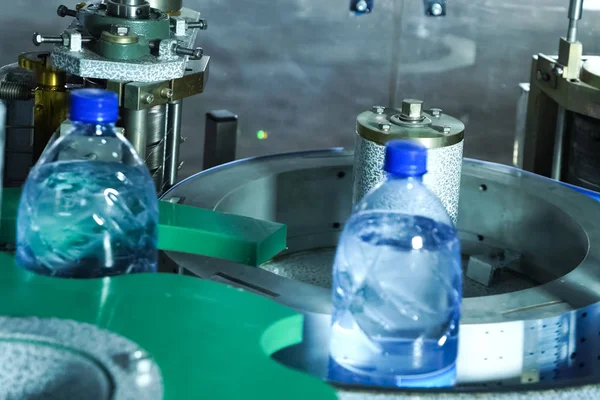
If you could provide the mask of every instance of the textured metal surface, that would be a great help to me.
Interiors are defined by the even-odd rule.
[[[162,377],[158,367],[145,351],[136,344],[123,337],[92,325],[68,320],[54,319],[20,318],[0,317],[0,352],[2,359],[0,371],[0,397],[7,399],[67,399],[82,398],[98,400],[107,399],[163,399]]]
[[[424,184],[439,197],[455,224],[458,216],[458,208],[460,192],[460,185],[463,150],[463,140],[450,146],[429,149],[427,164],[428,173],[424,176]],[[381,145],[357,135],[355,148],[354,175],[354,190],[353,195],[354,203],[358,202],[370,189],[384,178],[383,167],[385,152],[385,147]]]
[[[102,57],[85,48],[79,52],[72,52],[62,46],[56,46],[52,53],[52,60],[55,67],[75,75],[88,78],[107,79],[118,81],[154,82],[174,79],[183,77],[188,57],[171,57],[159,58],[152,56],[146,56],[138,59],[126,61],[114,61]],[[188,30],[186,37],[177,37],[181,45],[185,47],[193,47],[198,30]],[[183,7],[180,15],[193,21],[198,21],[200,13]]]
[[[545,393],[537,392],[534,396],[599,395],[595,385],[563,391],[552,389],[552,385],[569,385],[562,376],[593,381],[598,371],[580,372],[600,355],[600,338],[591,311],[600,299],[600,275],[597,271],[599,249],[593,246],[600,238],[600,209],[594,200],[548,179],[500,165],[465,160],[462,175],[460,216],[458,226],[465,256],[481,254],[484,248],[504,248],[524,255],[518,266],[505,271],[504,282],[494,283],[489,288],[465,278],[465,292],[473,296],[464,299],[458,371],[461,384],[460,393],[440,394],[393,394],[394,398],[471,398],[473,393],[504,390],[512,390],[512,398],[519,398],[515,391],[549,389]],[[330,290],[325,279],[331,267],[331,256],[341,228],[351,209],[352,154],[336,151],[275,156],[236,162],[206,171],[181,183],[166,194],[164,198],[176,197],[191,205],[287,223],[288,227],[288,250],[279,257],[257,269],[180,254],[168,253],[175,262],[198,277],[217,280],[225,276],[230,284],[247,288],[305,313],[304,345],[281,350],[275,357],[285,363],[321,377],[326,372],[330,300]],[[591,346],[579,364],[570,360],[576,347]],[[354,396],[372,396],[372,392],[364,391]],[[584,318],[580,308],[591,307]],[[578,332],[588,331],[583,341]]]

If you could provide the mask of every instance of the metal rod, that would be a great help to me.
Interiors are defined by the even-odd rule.
[[[148,121],[148,114],[147,110],[133,110],[124,108],[123,111],[125,135],[141,158],[145,161],[146,155],[146,136]]]
[[[563,156],[564,139],[565,125],[565,121],[566,111],[564,107],[560,106],[558,108],[557,115],[554,146],[553,155],[552,170],[551,177],[556,180],[561,181]]]
[[[181,136],[182,106],[182,101],[178,100],[169,104],[168,109],[168,120],[167,124],[168,128],[167,137],[167,153],[165,177],[166,182],[169,188],[170,187],[177,183],[177,178],[179,166],[179,155]]]
[[[569,24],[567,36],[567,41],[573,43],[576,41],[577,33],[577,21],[581,19],[582,15],[583,4],[583,0],[570,0],[568,12]]]

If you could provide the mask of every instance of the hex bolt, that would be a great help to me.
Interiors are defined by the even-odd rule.
[[[450,133],[451,129],[449,126],[444,126],[443,128],[443,132],[446,134]]]
[[[141,95],[141,99],[144,103],[148,104],[152,104],[154,101],[154,95],[150,93],[146,93]]]
[[[77,15],[77,11],[75,10],[70,9],[66,6],[64,5],[60,5],[57,10],[57,15],[60,17],[67,17],[65,16],[76,17]]]
[[[62,44],[63,42],[63,37],[61,36],[44,36],[37,32],[33,34],[33,44],[37,46],[47,43],[54,44]]]
[[[125,36],[129,34],[129,27],[121,25],[111,25],[111,30],[110,32],[114,35],[121,36]]]
[[[173,93],[172,89],[168,88],[163,88],[160,93],[161,97],[162,97],[169,100],[172,99],[173,95]]]
[[[377,126],[379,126],[379,129],[384,130],[382,131],[387,132],[391,129],[391,125],[386,123],[381,123]]]
[[[385,107],[383,106],[375,105],[377,106],[373,106],[372,108],[375,113],[380,115],[384,113],[385,109]]]
[[[42,44],[60,44],[64,46],[68,46],[69,42],[69,37],[64,34],[60,36],[45,36],[39,33],[35,32],[32,40],[34,45],[39,46]],[[84,36],[80,39],[82,43],[87,43],[91,42],[92,38],[88,36]]]
[[[174,51],[177,55],[184,56],[190,56],[194,58],[198,58],[202,57],[203,53],[203,49],[200,47],[194,48],[196,49],[186,48],[178,45],[174,47]]]
[[[442,109],[436,108],[432,108],[430,111],[433,116],[437,118],[441,117]]]
[[[199,21],[195,22],[191,22],[187,23],[188,30],[189,29],[195,29],[206,30],[208,27],[208,23],[206,19],[200,19]]]
[[[423,119],[422,112],[423,101],[412,99],[406,99],[402,101],[401,112],[401,117],[406,120],[415,121]]]

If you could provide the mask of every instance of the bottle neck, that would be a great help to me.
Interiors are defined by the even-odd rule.
[[[116,126],[114,122],[96,123],[81,122],[73,121],[72,124],[72,128],[70,134],[81,136],[89,136],[93,137],[102,136],[116,136]]]
[[[387,179],[390,180],[405,180],[411,182],[422,182],[423,180],[423,175],[401,175],[387,173]]]

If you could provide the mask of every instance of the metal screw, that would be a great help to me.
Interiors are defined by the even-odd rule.
[[[63,37],[61,36],[43,36],[42,34],[35,32],[33,35],[33,44],[37,46],[38,46],[44,43],[58,44],[62,44],[63,42]]]
[[[198,58],[202,57],[203,53],[203,49],[200,47],[194,48],[196,49],[186,48],[178,45],[176,46],[175,46],[174,50],[177,55],[184,56],[190,56],[194,58]]]
[[[408,120],[415,121],[422,119],[422,108],[423,102],[419,100],[411,99],[406,99],[402,101],[401,112],[401,117]]]
[[[121,25],[111,25],[111,33],[118,36],[125,36],[129,34],[129,27]]]
[[[190,29],[195,29],[206,30],[208,27],[208,23],[206,19],[200,19],[199,21],[195,22],[191,22],[187,23],[187,27]]]
[[[442,109],[437,108],[433,108],[430,110],[432,115],[437,118],[441,117]]]
[[[168,88],[163,88],[160,93],[161,97],[171,100],[173,96],[173,92],[172,89]]]
[[[451,129],[449,126],[444,126],[443,128],[443,132],[447,134],[448,133],[450,133]]]
[[[45,36],[39,33],[35,32],[32,39],[34,45],[39,46],[46,43],[53,44],[60,44],[64,46],[68,46],[70,40],[68,35],[64,34],[60,36]],[[80,39],[82,43],[88,43],[92,41],[92,37],[88,36],[84,36]]]
[[[360,12],[364,12],[367,8],[368,5],[366,1],[365,0],[361,0],[356,3],[356,10]]]
[[[180,143],[185,143],[187,141],[188,137],[181,136],[180,139]]]
[[[430,14],[434,16],[439,16],[443,13],[443,9],[442,5],[438,3],[435,3],[430,6]]]
[[[148,94],[142,94],[141,98],[144,103],[149,104],[153,103],[154,101],[154,95],[150,93],[146,93]]]
[[[64,17],[68,16],[75,17],[77,16],[77,11],[75,10],[70,9],[66,6],[64,5],[60,5],[57,10],[57,15],[60,17]]]
[[[556,67],[554,70],[555,74],[560,77],[564,76],[563,75],[563,71],[564,72],[563,68],[559,67]]]
[[[384,130],[382,131],[387,132],[391,129],[391,125],[386,123],[381,123],[377,126],[379,126],[379,129]]]
[[[375,112],[377,114],[383,114],[385,110],[385,107],[383,106],[379,106],[377,105],[372,107],[374,113]]]

